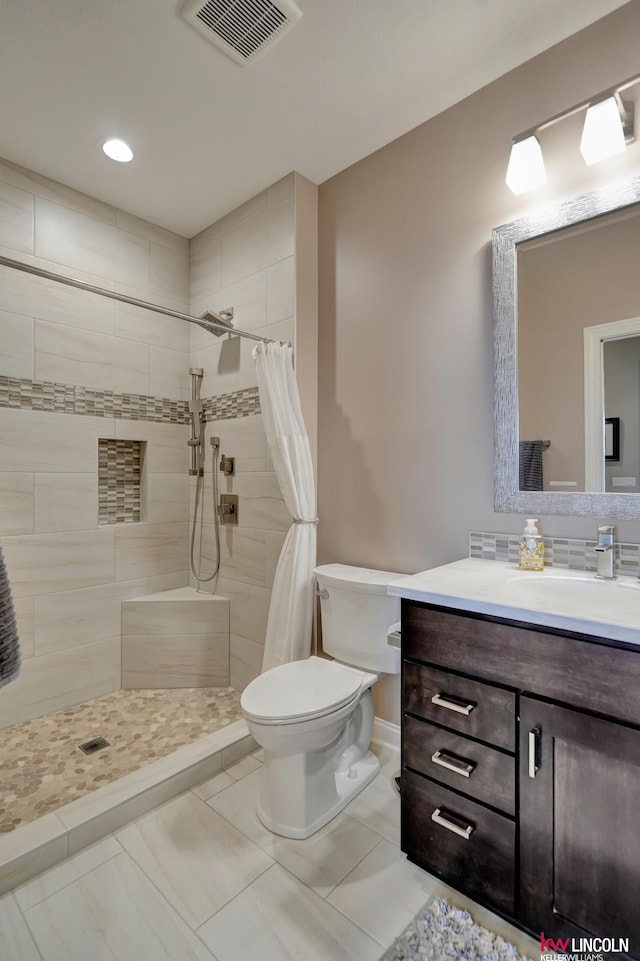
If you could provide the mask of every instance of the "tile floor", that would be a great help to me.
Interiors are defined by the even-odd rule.
[[[399,802],[390,780],[399,767],[399,752],[378,747],[382,772],[335,820],[307,841],[292,841],[270,835],[256,819],[255,804],[261,761],[257,751],[203,784],[158,808],[0,899],[0,961],[295,961],[375,961],[432,894],[441,894],[457,905],[468,908],[478,922],[513,942],[526,956],[539,957],[536,942],[480,907],[473,905],[433,877],[406,861],[399,849]]]
[[[192,689],[120,690],[36,719],[5,728],[0,733],[0,833],[5,833],[59,808],[176,750],[241,718],[240,694],[231,688],[196,688]],[[77,745],[100,735],[109,742],[109,747],[90,755],[82,754]]]

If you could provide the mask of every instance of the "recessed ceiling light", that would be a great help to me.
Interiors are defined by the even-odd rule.
[[[125,163],[131,161],[134,156],[133,150],[125,141],[115,138],[108,138],[101,143],[101,147],[104,153],[111,159],[118,162]]]

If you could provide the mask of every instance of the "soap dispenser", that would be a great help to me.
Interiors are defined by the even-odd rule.
[[[544,542],[537,526],[537,519],[527,519],[526,524],[519,548],[518,567],[523,570],[534,570],[539,571],[544,569]]]

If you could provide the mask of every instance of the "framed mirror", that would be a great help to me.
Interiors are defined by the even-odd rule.
[[[640,518],[640,249],[640,176],[623,184],[601,189],[494,229],[492,237],[493,269],[495,390],[494,401],[495,440],[494,501],[495,511],[545,515],[589,515],[604,518]],[[613,460],[613,431],[605,421],[616,421],[617,460]]]

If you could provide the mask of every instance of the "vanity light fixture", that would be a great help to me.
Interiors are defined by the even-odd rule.
[[[118,162],[123,163],[129,162],[133,159],[134,155],[132,148],[124,141],[118,138],[107,138],[99,142],[104,154],[111,159]]]
[[[580,145],[580,151],[586,163],[590,165],[624,151],[627,144],[634,140],[634,102],[622,102],[621,92],[640,82],[640,73],[616,86],[574,106],[526,131],[514,138],[505,182],[514,194],[518,195],[541,185],[546,181],[545,169],[540,144],[537,137],[539,132],[581,111],[586,111],[585,120]]]
[[[587,108],[580,146],[580,151],[587,165],[591,165],[609,157],[624,152],[626,148],[627,138],[633,139],[633,104],[624,106],[618,94],[593,103]]]
[[[517,196],[546,182],[546,173],[540,143],[535,135],[530,135],[522,139],[513,142],[505,183]]]

